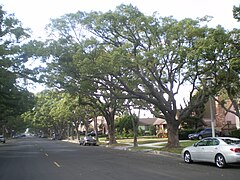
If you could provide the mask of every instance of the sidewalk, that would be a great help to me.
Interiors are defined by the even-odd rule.
[[[176,153],[167,152],[167,151],[154,150],[153,148],[161,148],[165,147],[160,145],[166,144],[166,142],[160,142],[156,143],[140,144],[139,143],[138,147],[147,147],[143,149],[133,149],[133,144],[129,143],[129,145],[127,146],[108,146],[114,149],[121,150],[131,151],[138,152],[146,153],[151,154],[166,156],[173,157],[181,157],[181,155]]]
[[[65,139],[61,141],[68,142],[78,144],[79,144],[79,140],[75,139],[75,140],[68,139]]]
[[[167,141],[162,142],[150,143],[144,144],[140,144],[137,146],[142,147],[161,148],[160,144],[161,145],[162,144],[166,144]],[[128,147],[133,147],[133,143],[127,143],[127,145],[125,146],[117,146],[114,148],[119,149],[126,149]],[[78,144],[79,144],[79,141],[76,139],[72,140],[70,139],[66,139],[61,141],[68,142]]]
[[[181,156],[180,154],[172,153],[164,151],[161,151],[153,150],[153,148],[163,148],[167,141],[162,141],[164,142],[159,142],[143,144],[139,144],[138,147],[145,147],[147,148],[137,150],[133,150],[133,143],[128,143],[127,145],[119,146],[115,146],[103,145],[106,147],[114,149],[119,150],[133,151],[146,153],[153,154],[168,156],[182,157]],[[79,141],[77,139],[73,140],[66,139],[61,141],[72,143],[79,144]],[[164,146],[161,146],[162,145]]]

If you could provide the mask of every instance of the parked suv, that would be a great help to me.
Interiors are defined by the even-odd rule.
[[[0,135],[0,142],[5,143],[5,139],[3,135]]]
[[[212,129],[210,128],[205,128],[203,129],[196,132],[197,133],[189,134],[188,137],[190,139],[199,139],[199,140],[206,137],[211,137],[212,135]],[[215,135],[216,137],[220,135],[220,133],[215,130]]]

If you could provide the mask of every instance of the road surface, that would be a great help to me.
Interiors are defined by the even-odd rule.
[[[202,179],[233,180],[239,180],[240,174],[240,165],[234,165],[224,169],[220,169],[211,164],[202,163],[186,164],[183,161],[180,157],[168,155],[156,155],[139,152],[134,152],[119,150],[98,146],[81,146],[67,142],[48,140],[50,139],[36,138],[30,138],[14,139],[5,143],[7,144],[0,144],[0,180],[84,180],[144,180],[194,180]]]

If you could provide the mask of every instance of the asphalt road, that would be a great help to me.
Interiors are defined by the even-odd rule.
[[[226,180],[239,180],[240,174],[240,165],[234,165],[224,169],[217,168],[212,164],[201,163],[185,164],[180,157],[168,155],[156,155],[139,152],[132,152],[114,149],[98,146],[80,146],[77,144],[59,141],[52,141],[47,139],[35,138],[23,138],[21,139],[16,139],[6,142],[6,144],[0,144],[0,180],[79,180],[83,179],[92,180],[156,180],[199,180],[197,179],[205,180],[209,179]]]

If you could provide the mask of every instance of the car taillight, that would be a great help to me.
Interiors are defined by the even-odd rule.
[[[231,148],[230,150],[237,153],[240,153],[240,148]]]

